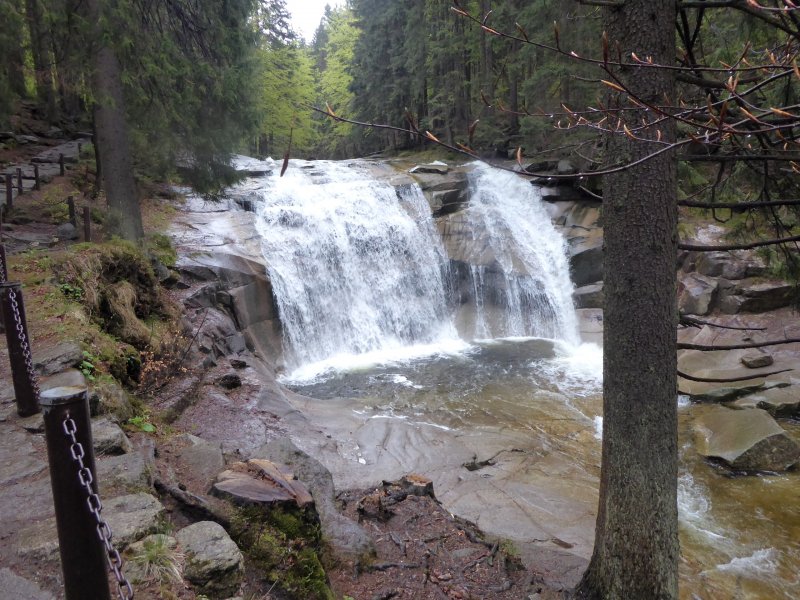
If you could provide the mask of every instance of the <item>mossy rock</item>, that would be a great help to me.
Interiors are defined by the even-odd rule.
[[[329,588],[325,571],[320,559],[321,543],[321,532],[317,515],[310,508],[302,509],[249,507],[238,510],[232,521],[231,531],[240,548],[270,580],[274,581],[289,597],[306,600],[334,600],[335,596]]]

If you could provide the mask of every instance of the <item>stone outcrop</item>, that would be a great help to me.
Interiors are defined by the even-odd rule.
[[[241,353],[246,348],[262,357],[274,357],[282,355],[281,330],[271,286],[264,265],[244,256],[219,252],[180,258],[176,267],[181,273],[197,280],[209,282],[187,300],[187,306],[199,308],[211,308],[222,310],[233,319],[232,323],[216,315],[204,315],[204,319],[217,319],[217,331],[210,330],[205,336],[205,348],[216,357]],[[199,339],[200,344],[204,345],[204,339]]]
[[[466,171],[462,169],[453,169],[445,165],[434,164],[417,166],[409,170],[411,177],[420,187],[430,206],[432,214],[439,216],[459,211],[469,199],[468,194],[468,179]]]
[[[209,521],[203,521],[191,525],[177,532],[176,538],[186,557],[184,576],[199,592],[208,596],[211,600],[226,599],[236,594],[242,582],[244,573],[243,555],[223,527],[217,523]]]
[[[707,457],[721,459],[734,469],[748,471],[783,471],[800,461],[800,448],[774,420],[767,412],[759,409],[732,410],[724,407],[714,407],[695,422],[696,445],[698,453]]]

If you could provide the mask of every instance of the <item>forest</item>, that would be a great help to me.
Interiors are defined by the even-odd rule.
[[[677,599],[681,553],[678,482],[683,460],[676,395],[685,383],[738,385],[755,377],[735,370],[683,369],[678,353],[753,350],[799,343],[793,329],[769,330],[768,323],[738,319],[746,295],[772,278],[792,283],[779,309],[797,304],[800,160],[800,8],[790,0],[531,0],[348,0],[338,8],[327,7],[312,39],[304,40],[293,30],[286,0],[134,0],[1,0],[0,131],[24,131],[26,119],[47,125],[42,137],[91,139],[92,165],[83,162],[83,203],[104,203],[99,221],[110,243],[135,254],[150,239],[142,190],[180,184],[203,200],[220,201],[220,223],[253,200],[228,194],[245,176],[235,168],[237,155],[253,156],[256,176],[281,178],[301,203],[304,197],[289,160],[323,179],[314,162],[359,158],[419,161],[488,162],[531,193],[528,182],[571,189],[602,218],[601,263],[603,342],[602,393],[596,481],[600,491],[593,550],[574,586],[575,598]],[[185,291],[210,273],[219,280],[183,298],[197,328],[184,353],[176,342],[168,352],[186,359],[211,310],[219,310],[219,332],[259,314],[257,343],[233,330],[222,340],[210,337],[194,355],[198,372],[219,367],[215,360],[268,347],[275,353],[262,363],[268,396],[283,394],[281,368],[290,341],[270,338],[293,317],[312,332],[308,307],[274,308],[282,278],[248,256],[197,258],[206,239],[180,250],[199,263],[179,268],[140,256],[149,285],[156,277],[149,263],[162,267],[163,281]],[[760,266],[744,292],[720,273],[699,282],[736,305],[723,324],[703,320],[712,310],[684,311],[688,285],[676,286],[676,264],[693,278],[703,255],[752,250]],[[311,210],[281,207],[258,215],[259,225],[236,223],[228,237],[208,237],[226,248],[261,236],[262,252],[273,242],[263,231],[284,235],[297,247],[290,264],[326,225],[313,226],[296,240]],[[465,222],[466,202],[430,211],[415,178],[412,185],[388,191],[389,200],[422,201],[426,234],[455,237]],[[487,265],[435,252],[431,277],[453,276],[448,293]],[[342,228],[367,233],[357,257],[387,250],[411,262],[412,250],[384,247],[405,225],[390,224],[383,235],[363,223]],[[128,306],[139,333],[119,347],[156,364],[145,318]],[[59,281],[59,293],[82,302],[86,275],[78,262]],[[243,517],[225,523],[254,552],[273,553]],[[742,339],[726,345],[710,334],[699,342],[675,332],[716,327]],[[326,240],[312,258],[346,272],[337,262],[345,253]],[[320,585],[319,598],[330,597],[322,565],[314,553],[306,579]],[[298,277],[302,299],[317,300],[309,290],[323,269],[315,263]],[[216,515],[178,487],[162,483],[161,494]],[[139,434],[156,432],[148,410],[126,420]],[[360,186],[345,161],[329,168],[358,194]],[[322,322],[340,298],[328,289],[319,292]],[[220,387],[243,385],[237,370],[214,381]],[[491,467],[502,450],[489,459],[461,462],[464,469]],[[114,301],[97,296],[94,310],[114,312]],[[426,566],[423,584],[448,582],[452,574],[430,576]],[[423,285],[409,279],[403,287],[424,297]],[[2,132],[5,152],[22,137]],[[793,370],[780,363],[781,370],[759,372],[765,379]],[[346,271],[381,275],[382,265]],[[164,411],[192,411],[194,399]],[[261,202],[280,185],[271,181],[263,188]],[[93,378],[96,356],[88,353],[86,370]],[[112,314],[108,332],[124,337]],[[432,174],[447,174],[450,167],[436,162]],[[466,305],[470,291],[465,284],[457,296]],[[398,281],[407,275],[405,262],[395,269]],[[573,546],[556,537],[548,539],[561,549]],[[497,299],[512,283],[490,290]],[[318,530],[299,527],[318,543]],[[522,304],[533,305],[537,293],[528,293]],[[435,308],[436,323],[450,308]],[[249,368],[248,362],[236,359],[235,370]],[[527,272],[547,271],[547,261]],[[11,172],[4,179],[11,199]],[[492,560],[500,545],[489,543]],[[394,562],[372,570],[398,568]],[[426,329],[415,323],[397,328]]]

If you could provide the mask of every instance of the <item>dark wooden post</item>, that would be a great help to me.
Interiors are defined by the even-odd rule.
[[[6,173],[5,178],[6,196],[6,200],[5,205],[6,215],[13,207],[13,186],[12,177],[11,173]]]
[[[22,195],[23,193],[22,168],[18,167],[16,171],[17,179],[17,183],[18,195]]]
[[[3,319],[12,374],[12,380],[16,401],[18,414],[23,417],[32,415],[39,412],[38,400],[39,392],[33,369],[31,352],[23,300],[21,290],[21,284],[16,282],[0,283],[0,305],[2,305]]]
[[[84,242],[91,242],[91,208],[87,206],[83,208]]]
[[[36,190],[40,190],[40,179],[39,166],[38,164],[34,164],[34,189]]]
[[[69,220],[72,225],[77,228],[77,222],[75,205],[73,196],[69,196],[67,199],[67,202],[69,214]]]
[[[65,167],[64,154],[60,152],[59,158],[60,176],[64,177],[65,173]]]
[[[97,492],[96,472],[87,391],[86,387],[61,387],[48,390],[41,396],[57,530],[64,583],[64,592],[66,600],[110,600],[105,547],[98,534],[98,519],[93,511],[99,512],[101,507]]]

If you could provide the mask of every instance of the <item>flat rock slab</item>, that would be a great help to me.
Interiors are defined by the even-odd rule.
[[[54,596],[48,592],[43,591],[34,583],[15,574],[9,569],[4,568],[0,570],[0,587],[4,598],[18,600],[55,600]]]
[[[81,139],[64,143],[44,151],[32,158],[30,162],[41,163],[58,163],[60,159],[60,155],[64,154],[64,161],[68,163],[74,163],[78,161],[79,153],[79,145],[83,145],[90,143],[91,139]]]
[[[74,342],[64,342],[35,353],[33,357],[34,367],[39,375],[44,376],[50,376],[78,365],[83,359],[83,354],[80,345]]]
[[[86,379],[82,372],[74,368],[70,368],[52,375],[41,378],[38,383],[41,392],[58,387],[87,387]]]
[[[179,531],[175,536],[186,556],[184,575],[187,580],[197,587],[198,591],[214,598],[229,598],[237,592],[243,579],[244,570],[242,553],[222,526],[215,522],[206,521],[193,524]]]
[[[15,548],[18,555],[28,560],[47,561],[54,561],[59,559],[59,545],[55,517],[43,520],[31,526],[21,530],[15,538]]]
[[[215,478],[225,467],[225,461],[220,443],[214,443],[190,434],[185,434],[179,437],[180,446],[176,451],[176,460],[180,469],[190,472],[192,479],[199,479],[202,483],[204,493],[210,488]]]
[[[157,531],[165,509],[158,499],[149,494],[141,493],[117,497],[105,501],[103,514],[113,532],[114,539],[118,549],[124,548],[138,540]]]
[[[748,471],[783,471],[800,461],[800,448],[766,411],[759,409],[734,410],[722,406],[714,407],[699,418],[694,424],[697,452],[703,456],[721,459],[733,468]]]
[[[229,499],[238,505],[247,506],[266,504],[292,504],[302,508],[313,503],[313,499],[305,485],[295,479],[292,472],[265,459],[252,459],[244,463],[236,463],[229,469],[220,474],[213,488],[214,494]]]
[[[731,404],[731,408],[757,408],[765,410],[774,417],[791,417],[800,414],[800,389],[796,386],[781,388],[774,388],[758,392],[747,396],[736,401]]]
[[[37,455],[31,441],[31,436],[20,430],[6,430],[1,437],[0,442],[0,486],[6,486],[16,483],[25,478],[41,473],[47,468],[47,464]]]

